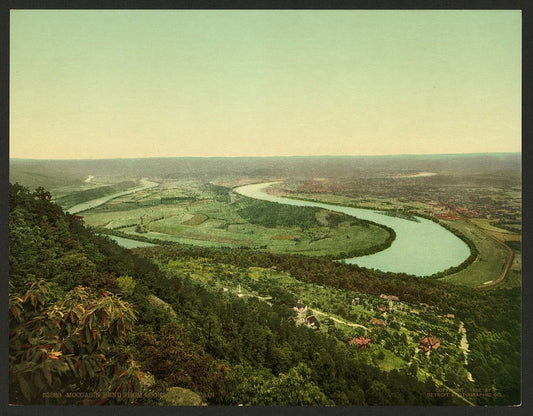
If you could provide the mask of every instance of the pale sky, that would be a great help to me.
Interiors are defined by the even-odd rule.
[[[11,10],[10,75],[10,158],[66,159],[192,156],[376,155],[393,154],[521,152],[521,11],[277,11]]]

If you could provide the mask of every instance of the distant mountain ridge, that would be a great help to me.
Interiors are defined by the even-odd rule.
[[[332,177],[371,176],[377,172],[385,173],[392,172],[462,172],[470,174],[493,174],[504,171],[512,176],[519,178],[521,173],[521,153],[481,153],[479,154],[441,155],[362,156],[298,156],[276,157],[228,157],[200,158],[194,157],[119,159],[53,160],[19,159],[10,159],[10,181],[23,183],[28,186],[39,185],[50,187],[57,186],[57,182],[64,184],[80,184],[90,175],[126,178],[144,176],[154,178],[195,178],[208,181],[223,176],[243,176],[261,179],[267,177],[288,177],[292,178],[321,176]]]

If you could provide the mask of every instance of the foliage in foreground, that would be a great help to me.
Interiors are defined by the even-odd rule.
[[[102,403],[101,393],[123,392],[122,397],[110,397],[105,403],[157,404],[159,400],[146,398],[142,394],[151,384],[150,391],[174,396],[184,393],[174,387],[191,389],[208,404],[301,404],[372,405],[405,404],[459,404],[455,399],[429,397],[426,393],[436,391],[433,382],[422,382],[407,370],[384,372],[361,350],[350,349],[327,334],[294,325],[290,304],[282,301],[269,305],[256,299],[244,299],[201,286],[184,274],[166,276],[151,260],[166,261],[177,258],[210,257],[213,261],[244,266],[277,267],[302,280],[339,287],[359,289],[366,293],[393,293],[408,301],[431,301],[439,308],[449,308],[466,322],[472,349],[470,370],[478,383],[503,393],[501,398],[478,399],[478,404],[516,404],[519,393],[519,303],[516,290],[487,292],[482,295],[436,282],[360,269],[322,259],[257,253],[247,250],[217,250],[177,247],[136,250],[142,257],[121,248],[107,238],[95,235],[72,216],[65,215],[57,205],[50,203],[48,193],[41,189],[33,194],[19,185],[10,185],[10,402],[14,404],[65,403],[66,392],[94,392],[96,397],[72,397],[68,403]],[[176,311],[174,317],[150,302],[154,294]],[[45,392],[64,392],[61,398],[44,398]],[[132,313],[132,304],[136,304],[137,324]]]
[[[38,404],[61,403],[76,404],[129,403],[134,402],[135,393],[141,392],[144,386],[141,380],[141,369],[125,346],[124,339],[131,330],[135,319],[131,306],[109,292],[97,297],[81,286],[69,291],[61,302],[50,302],[49,286],[42,280],[31,284],[23,298],[13,294],[9,297],[10,325],[9,341],[10,399],[12,403]],[[89,392],[86,398],[82,395]]]

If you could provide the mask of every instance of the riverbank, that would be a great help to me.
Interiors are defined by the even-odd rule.
[[[370,269],[375,269],[387,272],[402,273],[420,276],[429,276],[460,265],[471,255],[468,245],[453,233],[436,223],[424,218],[416,217],[418,221],[407,220],[399,217],[383,215],[381,211],[349,207],[295,199],[273,195],[266,192],[266,188],[278,182],[268,182],[235,188],[231,191],[248,197],[297,206],[308,206],[321,208],[346,214],[364,220],[368,220],[392,228],[396,234],[396,238],[389,248],[374,254],[344,259],[346,263],[353,264]]]
[[[146,177],[139,180],[142,186],[128,190],[116,193],[99,198],[84,202],[73,206],[65,210],[71,214],[77,214],[84,211],[95,208],[108,202],[114,199],[130,194],[151,188],[155,187],[159,185],[158,183],[149,181]]]

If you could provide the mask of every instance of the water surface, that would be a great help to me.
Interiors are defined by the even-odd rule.
[[[156,246],[156,244],[149,243],[141,241],[125,238],[112,235],[107,235],[108,237],[116,242],[121,246],[128,249],[134,248],[145,247],[149,247]]]
[[[158,186],[158,183],[152,182],[145,178],[141,178],[140,182],[142,186],[135,188],[123,191],[109,195],[84,202],[71,207],[65,210],[71,214],[75,214],[91,209],[95,208],[104,204],[116,198],[140,191]]]
[[[467,244],[455,235],[438,224],[424,218],[416,217],[418,221],[413,221],[387,215],[377,210],[355,208],[309,201],[305,201],[272,195],[265,192],[266,187],[278,182],[269,182],[242,186],[234,189],[233,191],[248,197],[290,205],[316,207],[343,213],[360,219],[372,221],[393,228],[396,234],[396,238],[390,247],[380,252],[374,254],[346,259],[345,262],[368,268],[376,269],[387,272],[404,273],[422,276],[427,276],[461,264],[470,254],[470,250]]]

